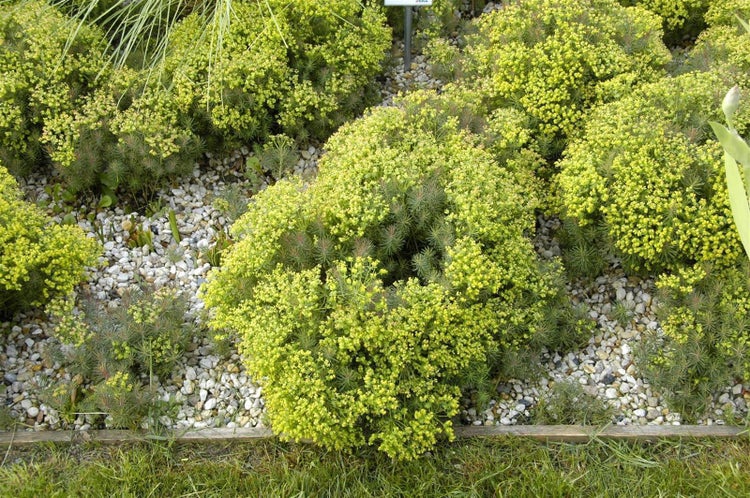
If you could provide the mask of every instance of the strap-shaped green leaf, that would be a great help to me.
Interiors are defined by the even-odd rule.
[[[725,166],[730,205],[735,223],[746,253],[750,258],[750,206],[748,203],[747,193],[742,181],[737,164],[731,155],[725,152],[724,156]]]
[[[749,24],[744,20],[736,14],[735,15],[735,16],[739,21],[745,30],[749,33],[750,33],[750,24]]]
[[[734,160],[743,166],[744,179],[746,191],[750,191],[750,148],[745,141],[734,132],[726,127],[716,122],[711,121],[709,123],[724,149]]]

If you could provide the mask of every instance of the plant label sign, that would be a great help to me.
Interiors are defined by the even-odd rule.
[[[430,0],[385,0],[385,6],[431,6],[433,2]]]

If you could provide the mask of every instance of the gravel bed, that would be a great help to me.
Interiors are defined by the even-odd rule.
[[[245,147],[225,159],[208,158],[208,166],[195,166],[192,176],[159,191],[154,198],[155,214],[126,213],[119,207],[98,210],[95,225],[85,220],[86,206],[74,211],[83,230],[103,241],[102,267],[92,269],[89,280],[79,290],[115,307],[124,289],[143,282],[158,287],[172,286],[189,296],[190,320],[199,320],[203,304],[196,294],[210,267],[205,257],[219,233],[232,225],[229,216],[215,207],[215,199],[226,199],[230,205],[245,202],[251,192],[241,173],[248,151]],[[613,424],[680,424],[682,416],[667,409],[663,399],[640,375],[632,355],[644,332],[660,330],[654,314],[654,282],[625,276],[615,263],[592,284],[571,284],[568,290],[574,302],[585,304],[597,328],[586,346],[565,355],[543,354],[540,368],[546,373],[533,382],[516,380],[498,386],[497,395],[483,412],[466,403],[460,417],[465,424],[481,425],[526,423],[530,418],[530,411],[556,382],[578,382],[586,393],[604,400],[614,410]],[[181,406],[174,417],[163,416],[160,423],[173,428],[250,427],[263,426],[264,404],[261,388],[251,381],[235,348],[221,355],[206,338],[196,337],[168,380],[164,378],[158,389],[161,398]],[[89,429],[94,418],[81,414],[72,425],[64,424],[55,410],[38,401],[38,390],[56,381],[72,381],[70,373],[58,364],[48,365],[43,355],[50,342],[50,325],[43,316],[21,316],[16,323],[0,323],[0,398],[27,430]],[[398,59],[384,82],[384,105],[391,105],[393,94],[412,88],[439,88],[442,83],[429,77],[423,56],[415,56],[410,72],[404,75],[402,63]],[[740,416],[747,414],[750,386],[737,384],[716,395],[711,417],[700,423],[721,425],[727,409]],[[543,258],[559,256],[559,248],[551,235],[558,222],[540,218],[536,247]],[[38,176],[22,185],[28,199],[47,205],[51,213],[56,204],[45,191],[46,179]],[[322,151],[313,146],[301,150],[296,173],[313,173]],[[132,229],[148,227],[153,234],[153,248],[126,246]],[[613,316],[613,308],[618,301],[634,312],[631,321],[623,327]],[[167,212],[174,209],[182,241],[174,243]]]

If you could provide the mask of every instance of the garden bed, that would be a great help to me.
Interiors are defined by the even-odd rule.
[[[568,293],[574,303],[583,303],[597,326],[587,345],[577,351],[544,354],[525,370],[538,380],[511,380],[497,386],[497,395],[483,410],[472,405],[472,399],[463,399],[460,424],[487,426],[529,424],[537,420],[571,422],[570,417],[589,422],[623,425],[681,425],[682,414],[670,411],[662,397],[641,375],[633,358],[644,334],[660,330],[654,311],[656,304],[653,280],[626,276],[615,260],[603,275],[590,282],[581,280],[568,285]],[[120,207],[98,209],[93,223],[86,219],[90,206],[73,207],[72,213],[89,236],[100,238],[105,248],[102,267],[92,269],[90,279],[79,292],[114,307],[125,290],[134,285],[177,288],[189,298],[189,318],[199,323],[204,304],[196,294],[211,266],[207,260],[218,234],[226,233],[253,191],[242,171],[250,152],[245,148],[226,158],[208,158],[208,168],[197,165],[189,178],[159,191],[144,212],[126,212]],[[252,382],[234,345],[219,347],[205,334],[195,335],[169,378],[161,379],[157,387],[158,398],[168,404],[159,415],[158,423],[174,430],[212,428],[245,429],[263,426],[264,403],[261,389]],[[101,427],[103,419],[99,413],[74,415],[71,424],[60,419],[59,411],[41,401],[39,393],[56,384],[73,382],[72,375],[58,364],[51,364],[47,349],[53,344],[49,323],[41,316],[27,316],[19,324],[2,323],[9,332],[0,334],[0,363],[5,382],[5,399],[17,419],[26,430],[87,430]],[[697,422],[708,425],[730,423],[745,418],[750,387],[739,383],[716,394],[708,417]],[[398,60],[384,84],[384,104],[389,104],[393,93],[411,88],[438,88],[441,83],[427,75],[427,61],[418,55],[411,73],[404,74]],[[60,198],[55,199],[45,177],[32,178],[23,186],[27,198],[43,206],[60,221],[69,211]],[[540,257],[548,259],[561,255],[555,235],[560,222],[539,217],[535,244]],[[301,175],[312,174],[322,151],[314,146],[299,151],[295,171]],[[136,229],[152,232],[151,245],[130,247]],[[176,244],[167,214],[170,209],[175,213],[181,241]],[[537,410],[540,400],[550,406],[542,414]],[[581,388],[580,392],[563,387],[571,383]]]
[[[346,114],[361,108],[372,84],[338,80],[342,44],[363,41],[350,33],[338,41],[323,24],[304,36],[325,36],[326,51],[291,53],[282,32],[258,31],[255,41],[267,35],[269,65],[286,84],[270,89],[263,116],[237,111],[190,85],[211,69],[200,60],[168,75],[192,100],[183,102],[157,86],[144,89],[136,106],[107,93],[122,91],[116,78],[87,97],[80,116],[73,100],[58,123],[55,109],[40,112],[38,150],[7,149],[15,167],[45,149],[54,168],[17,174],[22,201],[7,170],[0,170],[12,200],[101,245],[102,254],[72,298],[43,268],[7,293],[31,310],[0,323],[0,431],[0,440],[12,444],[42,438],[126,438],[166,434],[170,437],[256,437],[275,430],[333,448],[372,444],[396,458],[414,458],[456,427],[458,435],[524,434],[540,438],[736,436],[748,416],[748,331],[745,262],[724,193],[719,144],[706,134],[708,119],[718,119],[718,88],[742,76],[741,43],[722,9],[706,13],[706,35],[691,49],[666,50],[656,14],[606,1],[594,7],[565,1],[540,5],[550,13],[525,23],[531,3],[512,4],[507,17],[489,13],[465,31],[430,43],[405,74],[398,56],[379,79],[381,102],[350,122]],[[375,71],[387,29],[383,12],[350,3],[357,27],[372,35],[371,56],[356,61],[365,75]],[[228,54],[223,92],[239,106],[256,104],[267,89],[235,87],[245,50]],[[204,137],[216,147],[246,143],[227,155],[196,153]],[[141,113],[153,104],[166,120],[144,124]],[[91,116],[124,112],[103,130]],[[74,184],[77,168],[90,168],[87,184]],[[322,9],[320,23],[344,20]],[[80,201],[81,189],[96,192],[97,200]],[[741,132],[749,119],[744,109],[736,117]],[[147,125],[166,132],[152,141]],[[258,30],[247,6],[246,25]],[[197,27],[185,21],[180,35]],[[166,133],[179,123],[181,136]],[[106,432],[128,426],[137,432]],[[345,122],[324,144],[328,132]],[[486,12],[503,9],[489,2]],[[264,385],[253,382],[251,367]]]

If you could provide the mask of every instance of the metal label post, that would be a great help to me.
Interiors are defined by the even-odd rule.
[[[404,72],[410,71],[411,63],[411,48],[412,26],[412,16],[413,14],[412,7],[404,7],[405,12],[405,16],[404,49]]]
[[[411,61],[411,47],[413,7],[426,6],[432,5],[432,0],[385,0],[385,6],[404,6],[405,13],[404,38],[404,71],[406,72],[410,71]]]

